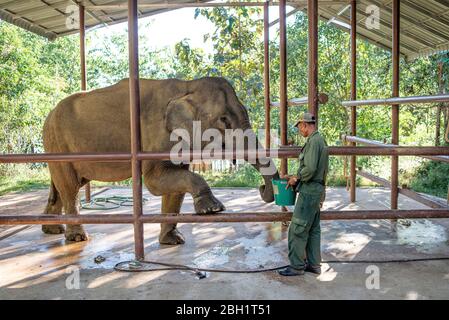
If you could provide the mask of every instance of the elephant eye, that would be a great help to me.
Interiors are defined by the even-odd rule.
[[[219,120],[223,123],[224,123],[226,128],[230,128],[230,122],[226,116],[221,116]]]
[[[222,117],[218,118],[218,122],[220,123],[220,127],[223,126],[225,130],[226,129],[230,129],[231,127],[231,123],[228,118],[229,117],[224,116],[220,116]]]

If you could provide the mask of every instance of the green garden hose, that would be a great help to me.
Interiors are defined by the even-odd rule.
[[[110,210],[115,209],[121,207],[133,207],[133,196],[124,196],[112,195],[108,196],[96,197],[92,198],[90,202],[86,203],[85,199],[81,200],[81,208],[88,210]],[[146,198],[142,198],[142,202],[144,203],[149,200]]]

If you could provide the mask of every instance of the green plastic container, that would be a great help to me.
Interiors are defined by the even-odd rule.
[[[283,179],[278,179],[280,180],[272,180],[274,196],[275,198],[275,204],[281,206],[293,206],[295,203],[296,198],[296,194],[292,187],[287,188],[286,190],[287,184],[287,180]]]

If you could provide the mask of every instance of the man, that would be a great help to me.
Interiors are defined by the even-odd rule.
[[[298,129],[301,135],[306,138],[306,142],[299,157],[300,162],[298,171],[296,176],[283,176],[288,179],[287,188],[292,187],[299,193],[294,210],[288,233],[288,245],[290,266],[278,272],[284,276],[293,276],[302,275],[307,271],[317,274],[321,274],[321,249],[320,210],[325,197],[325,186],[328,169],[328,150],[326,141],[316,129],[316,124],[315,117],[309,113],[304,113],[295,125]]]

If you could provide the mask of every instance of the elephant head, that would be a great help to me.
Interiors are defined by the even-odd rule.
[[[191,149],[194,150],[195,145],[203,150],[209,148],[223,147],[228,151],[238,152],[243,150],[254,151],[258,150],[260,154],[265,152],[251,127],[247,110],[239,100],[233,88],[227,80],[214,77],[185,82],[186,88],[182,94],[168,103],[165,115],[166,129],[172,133],[180,129],[191,138],[190,143]],[[273,189],[271,180],[279,177],[273,161],[265,156],[249,159],[245,157],[262,175],[265,183],[259,189],[262,199],[266,202],[274,201]],[[195,143],[195,139],[199,139],[200,143]],[[243,132],[243,138],[238,135]],[[222,138],[217,138],[218,133]],[[234,137],[228,137],[234,133]]]

